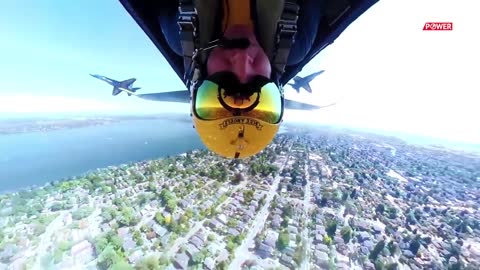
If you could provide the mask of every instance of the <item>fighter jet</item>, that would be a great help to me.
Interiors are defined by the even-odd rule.
[[[100,75],[89,74],[96,78],[104,81],[115,87],[114,88],[112,94],[112,95],[117,96],[121,91],[126,92],[130,96],[132,95],[145,100],[168,102],[190,103],[191,94],[189,90],[173,91],[156,93],[140,94],[135,93],[135,91],[142,88],[129,88],[137,79],[133,78],[120,82],[111,79]],[[335,105],[336,104],[329,104],[324,106],[320,106],[287,99],[285,99],[285,109],[306,110],[313,110],[328,107]]]
[[[294,83],[289,83],[287,84],[293,87],[299,94],[301,88],[305,89],[307,92],[312,93],[312,90],[309,84],[309,82],[313,80],[316,77],[324,72],[324,70],[319,70],[321,71],[315,72],[303,78],[299,76],[295,76],[294,79],[293,77]]]
[[[122,91],[127,93],[128,95],[129,96],[134,95],[137,90],[142,89],[139,87],[133,87],[133,84],[136,80],[136,78],[132,78],[122,81],[117,81],[104,76],[94,74],[90,74],[91,76],[108,83],[109,84],[114,87],[113,88],[112,95],[115,96],[122,92]]]

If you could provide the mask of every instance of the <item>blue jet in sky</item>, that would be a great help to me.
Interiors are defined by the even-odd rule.
[[[136,78],[132,78],[122,81],[117,81],[104,76],[94,74],[90,74],[91,76],[108,83],[109,84],[114,87],[113,88],[112,95],[115,96],[122,92],[126,92],[129,96],[134,95],[137,90],[142,89],[139,87],[133,87],[133,84],[136,80]]]
[[[287,84],[293,87],[299,94],[301,88],[305,89],[307,92],[312,93],[312,90],[309,84],[313,79],[324,72],[326,70],[321,70],[317,72],[315,72],[303,78],[299,76],[295,76],[293,79],[294,83],[289,83]]]

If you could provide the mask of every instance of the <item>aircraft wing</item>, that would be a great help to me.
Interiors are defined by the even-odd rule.
[[[118,81],[114,80],[104,76],[95,74],[89,74],[93,77],[108,83],[112,85],[114,83],[118,83]]]
[[[300,102],[292,100],[286,99],[285,100],[285,109],[304,110],[315,110],[323,108],[328,107],[335,105],[335,103],[323,106],[321,106],[310,104]]]
[[[147,100],[156,101],[169,102],[190,103],[190,92],[186,90],[181,91],[177,91],[167,92],[156,93],[146,94],[135,95],[138,97]],[[335,104],[331,104],[326,106],[319,106],[300,102],[287,99],[285,99],[285,109],[306,110],[314,110],[334,105]]]
[[[315,72],[309,75],[304,78],[303,78],[306,82],[310,82],[312,80],[316,77],[324,72],[324,70],[319,70],[321,71]]]
[[[301,86],[302,87],[307,91],[307,92],[312,93],[312,90],[309,84],[307,83]]]
[[[183,90],[181,91],[161,92],[162,93],[141,94],[136,95],[137,97],[148,100],[156,101],[173,102],[186,103],[190,103],[190,92],[187,90]]]

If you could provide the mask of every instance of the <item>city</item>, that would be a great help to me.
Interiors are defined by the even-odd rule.
[[[277,136],[274,142],[260,154],[245,160],[224,160],[204,150],[191,151],[182,155],[102,169],[69,180],[53,182],[41,187],[0,195],[0,269],[480,269],[480,157],[439,149],[414,146],[392,137],[299,130]]]

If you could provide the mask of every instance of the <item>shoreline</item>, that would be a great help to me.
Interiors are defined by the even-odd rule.
[[[154,120],[164,120],[183,121],[187,120],[187,116],[182,114],[156,114],[154,115],[145,115],[133,116],[127,115],[111,116],[107,115],[99,116],[79,116],[81,115],[66,117],[61,117],[55,119],[43,117],[39,118],[32,117],[20,118],[2,118],[0,124],[0,136],[4,135],[27,134],[25,133],[45,132],[81,128],[95,126],[102,126],[127,121]]]

